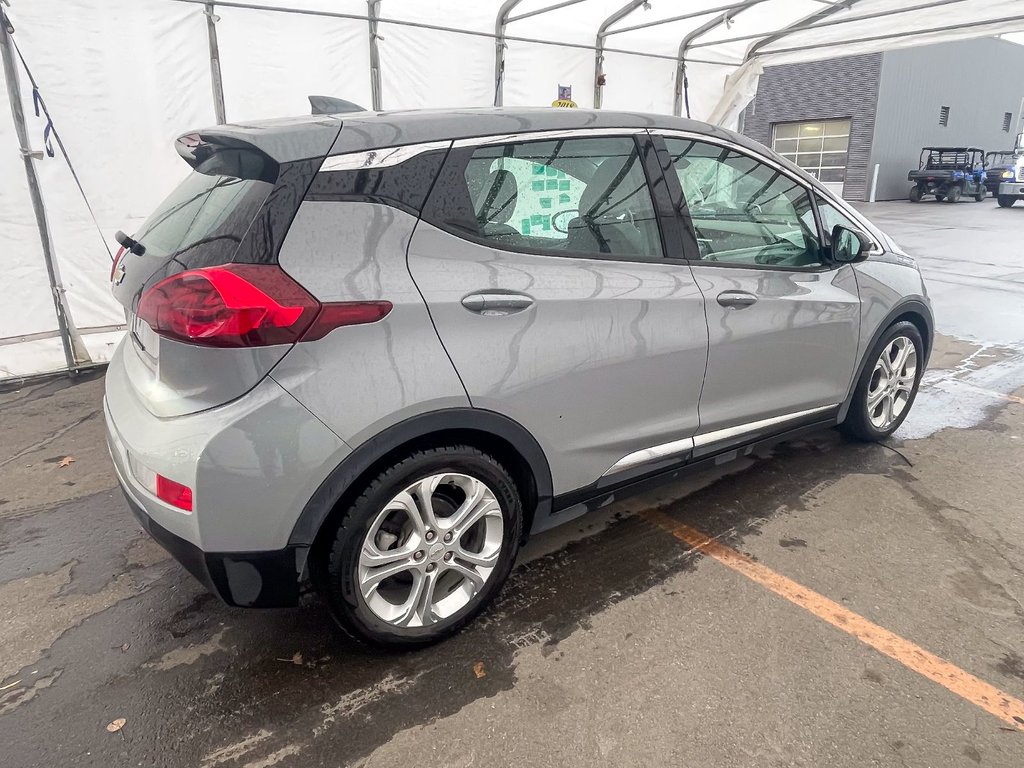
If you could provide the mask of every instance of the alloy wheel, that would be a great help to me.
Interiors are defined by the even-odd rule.
[[[890,341],[882,351],[875,365],[869,384],[867,394],[867,409],[869,421],[875,429],[883,432],[890,428],[901,416],[908,406],[915,387],[917,368],[917,350],[912,340],[905,336],[897,336]]]
[[[498,563],[502,549],[504,521],[500,505],[493,490],[480,480],[464,474],[447,472],[429,476],[410,485],[391,499],[374,519],[362,543],[357,568],[358,588],[369,610],[379,619],[397,627],[425,627],[446,619],[467,606],[482,589]]]

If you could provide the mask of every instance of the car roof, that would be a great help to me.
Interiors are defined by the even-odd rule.
[[[375,112],[356,112],[333,115],[311,115],[222,125],[196,131],[204,140],[230,139],[243,141],[258,148],[280,163],[320,156],[362,151],[383,147],[507,134],[595,128],[640,128],[685,130],[729,140],[755,150],[764,151],[762,146],[736,133],[702,122],[673,116],[603,110],[537,107],[533,108],[468,108],[437,110],[410,110]]]

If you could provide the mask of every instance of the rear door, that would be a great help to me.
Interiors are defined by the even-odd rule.
[[[860,301],[853,267],[827,262],[809,190],[798,177],[768,158],[760,158],[739,147],[701,135],[664,133],[665,145],[685,199],[684,224],[698,245],[692,271],[705,297],[709,330],[709,357],[700,407],[701,434],[695,439],[697,456],[803,421],[827,418],[844,398],[853,375],[859,336]]]
[[[681,240],[652,145],[646,133],[581,131],[553,134],[530,134],[457,142],[444,166],[409,247],[409,267],[474,406],[503,413],[526,427],[543,446],[551,466],[556,494],[626,477],[687,456],[690,437],[698,430],[698,403],[708,349],[703,300],[686,261],[678,257]]]

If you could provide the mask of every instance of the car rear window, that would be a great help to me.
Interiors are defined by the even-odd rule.
[[[216,153],[202,162],[158,207],[135,235],[135,239],[145,246],[147,254],[159,257],[177,256],[197,246],[223,242],[226,262],[275,186],[272,179],[276,176],[276,165],[260,154],[243,150],[227,150]]]

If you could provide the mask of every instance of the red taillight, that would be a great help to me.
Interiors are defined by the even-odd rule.
[[[182,341],[215,347],[251,347],[319,339],[338,326],[375,322],[389,313],[393,305],[386,301],[329,303],[322,305],[277,265],[230,264],[217,267],[186,271],[162,280],[143,295],[138,307],[138,316],[150,325],[157,334]]]
[[[126,249],[121,245],[116,252],[112,262],[110,277],[110,281],[114,282],[117,267],[126,251]]]
[[[368,301],[366,302],[334,302],[324,304],[310,328],[303,335],[300,341],[313,341],[324,337],[332,330],[338,327],[376,322],[389,314],[393,307],[392,303],[387,301]]]
[[[156,494],[158,498],[180,509],[191,512],[193,509],[193,494],[191,489],[184,485],[171,480],[157,473],[156,478]]]
[[[183,341],[218,347],[247,347],[295,342],[310,325],[320,309],[320,304],[277,266],[238,264],[183,272],[165,279],[146,292],[139,303],[138,314],[157,334]]]

